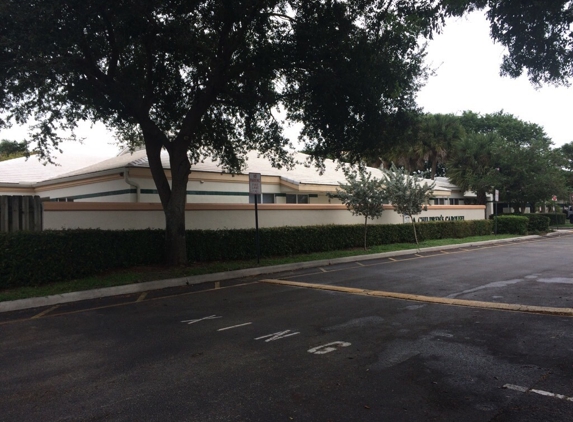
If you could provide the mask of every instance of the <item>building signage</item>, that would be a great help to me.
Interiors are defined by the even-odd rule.
[[[419,222],[438,221],[464,221],[466,217],[462,216],[445,216],[447,217],[441,216],[437,216],[435,217],[419,217],[417,221]],[[413,221],[416,222],[416,220],[414,217]]]

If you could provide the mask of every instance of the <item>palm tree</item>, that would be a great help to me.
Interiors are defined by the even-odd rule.
[[[444,164],[450,151],[455,143],[462,139],[465,135],[465,131],[459,122],[459,118],[452,114],[427,114],[422,116],[419,122],[419,126],[417,139],[414,150],[416,156],[431,166],[430,176],[432,180],[436,176],[438,164]]]
[[[495,152],[500,147],[501,138],[495,133],[481,134],[475,133],[471,133],[455,143],[447,162],[448,174],[450,181],[465,191],[472,191],[476,192],[478,205],[487,205],[487,195],[491,190],[493,186],[500,186],[500,174],[498,170],[498,161],[499,154]]]

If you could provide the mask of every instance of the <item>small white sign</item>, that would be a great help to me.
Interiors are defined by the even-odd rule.
[[[255,195],[259,195],[262,193],[261,180],[261,174],[259,173],[249,173],[249,194]]]
[[[495,202],[499,202],[499,190],[495,190],[494,194],[495,198],[495,200],[494,198]]]

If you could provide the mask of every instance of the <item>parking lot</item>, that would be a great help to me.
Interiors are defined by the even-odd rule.
[[[573,421],[573,271],[571,265],[572,235],[564,235],[534,240],[411,254],[398,257],[362,261],[243,279],[219,284],[172,289],[0,314],[0,420],[12,421],[135,420],[158,421],[384,421]]]

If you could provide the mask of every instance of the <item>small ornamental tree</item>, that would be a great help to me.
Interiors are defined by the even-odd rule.
[[[364,249],[367,250],[367,224],[368,218],[374,220],[382,215],[384,200],[383,184],[382,180],[372,176],[373,175],[362,168],[355,172],[346,172],[347,184],[339,184],[341,189],[337,189],[337,193],[328,195],[331,197],[337,198],[355,215],[364,216]]]
[[[397,213],[409,216],[413,226],[416,243],[419,249],[419,245],[413,216],[420,214],[423,210],[427,210],[427,203],[435,186],[434,181],[430,186],[426,181],[423,185],[418,182],[417,178],[409,175],[406,170],[397,168],[393,163],[390,169],[382,169],[386,178],[385,182],[385,196],[395,208]]]

